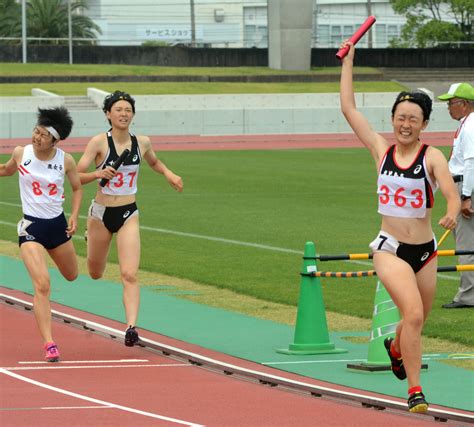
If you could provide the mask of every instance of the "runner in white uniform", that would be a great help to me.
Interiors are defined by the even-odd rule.
[[[138,169],[143,158],[154,171],[163,175],[174,190],[183,191],[183,180],[166,167],[155,155],[150,140],[147,136],[136,136],[130,133],[129,129],[135,113],[135,101],[128,93],[116,91],[105,98],[103,110],[111,126],[108,132],[97,135],[90,140],[83,155],[78,164],[78,170],[83,184],[99,181],[104,178],[110,181],[103,187],[97,185],[97,192],[89,210],[89,216],[87,224],[88,265],[90,276],[94,279],[102,278],[105,269],[109,250],[113,234],[117,233],[116,239],[123,291],[123,300],[127,325],[125,336],[125,345],[132,346],[139,342],[139,338],[135,327],[137,322],[140,298],[140,291],[137,277],[140,259],[139,215],[135,197],[138,179]],[[116,170],[110,166],[126,148],[131,152],[125,159],[125,163]],[[92,163],[96,169],[92,172],[87,172]]]
[[[402,320],[397,325],[395,339],[387,337],[384,343],[392,364],[392,372],[401,380],[408,378],[408,408],[410,412],[426,412],[428,406],[420,384],[421,350],[421,336],[423,325],[431,309],[435,293],[437,268],[436,246],[431,225],[431,211],[434,190],[437,184],[447,202],[446,214],[438,221],[441,226],[448,229],[454,229],[460,208],[460,199],[449,171],[447,162],[443,154],[435,148],[423,146],[419,139],[421,132],[427,127],[432,108],[432,101],[425,93],[417,92],[411,93],[403,92],[398,95],[392,109],[392,124],[396,143],[393,147],[382,135],[374,131],[368,121],[356,107],[353,86],[353,75],[354,45],[346,40],[340,47],[350,46],[349,54],[342,60],[341,84],[340,95],[342,112],[359,139],[369,150],[380,173],[378,181],[379,211],[382,217],[381,232],[371,245],[375,270],[400,312]]]
[[[18,234],[21,255],[32,281],[34,289],[34,312],[46,352],[46,361],[55,362],[59,360],[59,350],[52,337],[51,312],[49,297],[51,286],[46,257],[47,252],[57,266],[62,275],[68,280],[75,280],[78,274],[77,259],[71,236],[75,233],[82,195],[82,189],[74,160],[71,156],[55,146],[58,142],[68,137],[72,128],[72,121],[67,110],[63,107],[50,109],[39,109],[38,122],[33,131],[32,144],[23,147],[18,145],[14,150],[11,159],[5,164],[0,165],[0,176],[11,176],[18,170],[23,217],[18,224]],[[63,210],[65,176],[69,180],[72,190],[72,212],[67,222]]]

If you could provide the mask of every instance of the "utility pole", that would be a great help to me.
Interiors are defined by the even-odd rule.
[[[69,65],[73,64],[73,58],[72,39],[72,25],[71,6],[71,0],[68,0],[68,33],[69,53]]]
[[[22,5],[21,3],[22,11],[22,63],[27,63],[27,38],[26,17],[26,0],[22,0]]]
[[[372,48],[373,46],[372,31],[368,31],[368,48]],[[367,15],[368,17],[372,15],[372,9],[371,0],[367,0]]]
[[[194,47],[196,46],[196,38],[195,19],[195,15],[194,0],[190,0],[190,4],[191,22],[191,46]]]

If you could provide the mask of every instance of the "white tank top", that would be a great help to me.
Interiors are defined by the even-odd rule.
[[[426,218],[427,210],[433,207],[434,203],[434,194],[437,189],[437,184],[432,181],[427,170],[425,153],[429,146],[423,144],[416,156],[411,165],[406,168],[399,166],[396,161],[395,156],[396,146],[392,145],[387,151],[380,165],[379,174],[377,183],[378,187],[378,212],[383,215],[395,217],[410,218]]]
[[[21,163],[18,167],[19,175],[19,184],[23,213],[37,218],[48,219],[54,218],[60,215],[63,211],[65,167],[64,163],[65,153],[60,149],[56,148],[56,153],[53,159],[45,161],[37,159],[33,150],[33,146],[30,144],[25,146]]]

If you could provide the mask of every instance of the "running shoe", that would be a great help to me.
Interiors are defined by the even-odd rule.
[[[57,345],[53,342],[49,342],[44,345],[46,352],[45,358],[47,362],[58,362],[60,356],[59,351]]]
[[[384,340],[384,345],[391,361],[391,369],[393,373],[399,380],[403,380],[406,379],[406,372],[403,364],[403,360],[402,357],[398,358],[394,357],[391,352],[391,345],[394,340],[393,338],[389,337]]]
[[[410,395],[407,402],[408,406],[409,412],[416,413],[420,413],[425,412],[427,411],[429,406],[425,399],[424,393],[420,392],[415,392]]]
[[[124,343],[125,341],[125,346],[127,346],[131,347],[138,343],[139,339],[139,337],[135,327],[129,326],[125,333],[125,338]]]

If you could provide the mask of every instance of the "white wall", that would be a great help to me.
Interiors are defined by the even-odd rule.
[[[136,113],[131,131],[138,134],[153,135],[215,135],[325,133],[352,132],[340,111],[338,94],[260,94],[256,95],[208,95],[136,96]],[[39,97],[20,98],[0,98],[0,138],[23,138],[31,136],[31,129],[36,120],[36,107],[40,104]],[[357,94],[356,99],[359,108],[368,118],[375,130],[381,132],[388,132],[392,130],[390,116],[391,106],[397,94],[391,93]],[[98,108],[92,111],[71,111],[74,122],[72,137],[90,137],[107,129],[109,125],[102,111]],[[448,115],[445,103],[435,103],[428,131],[454,131],[457,123]],[[105,92],[98,91],[93,99],[101,106]],[[89,90],[91,97],[94,90]]]

